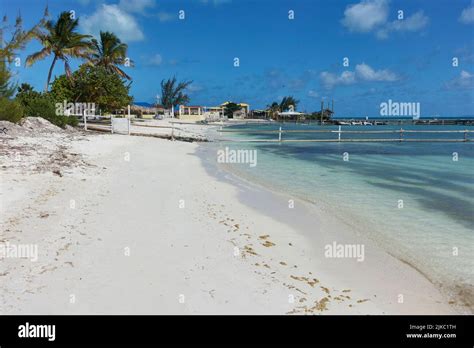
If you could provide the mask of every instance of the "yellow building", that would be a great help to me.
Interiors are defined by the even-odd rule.
[[[201,121],[205,120],[206,117],[203,106],[190,106],[180,105],[178,111],[178,118],[182,120],[191,121]]]

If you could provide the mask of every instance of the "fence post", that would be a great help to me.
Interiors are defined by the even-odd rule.
[[[341,127],[339,124],[338,131],[338,142],[340,142],[341,138]]]
[[[172,123],[172,125],[171,140],[174,141],[174,122],[170,122]]]
[[[278,139],[280,143],[282,139],[282,128],[280,125],[279,130],[279,139]]]
[[[402,142],[403,138],[403,129],[401,128],[400,130],[399,141]]]
[[[84,128],[87,132],[87,121],[86,112],[84,109],[83,114]]]
[[[111,123],[111,133],[113,134],[114,133],[113,126],[113,115],[112,113],[110,117]]]

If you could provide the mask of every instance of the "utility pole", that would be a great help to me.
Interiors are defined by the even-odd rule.
[[[320,122],[322,126],[323,123],[323,114],[324,102],[322,99],[321,103],[321,107]]]

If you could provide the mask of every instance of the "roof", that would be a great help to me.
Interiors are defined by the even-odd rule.
[[[240,106],[249,106],[249,104],[243,103],[234,103]],[[222,106],[226,105],[232,102],[227,101],[225,102],[224,102],[221,104],[219,105]]]
[[[304,115],[304,113],[292,111],[293,112],[287,111],[289,112],[279,112],[278,115],[285,116],[291,116]]]

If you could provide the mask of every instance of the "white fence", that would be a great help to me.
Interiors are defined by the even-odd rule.
[[[131,125],[130,118],[112,118],[111,121],[111,132],[113,133],[130,135],[131,129]]]

